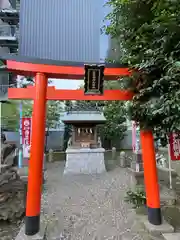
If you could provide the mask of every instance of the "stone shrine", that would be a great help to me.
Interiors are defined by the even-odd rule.
[[[66,163],[65,167],[64,174],[77,174],[81,173],[86,174],[92,174],[101,173],[105,171],[104,154],[105,150],[102,146],[101,142],[100,137],[97,136],[97,125],[105,123],[106,120],[102,112],[97,111],[73,111],[67,113],[61,120],[66,124],[72,125],[72,134],[68,142],[68,146],[66,150]]]

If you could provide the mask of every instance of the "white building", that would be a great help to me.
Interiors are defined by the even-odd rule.
[[[12,53],[16,53],[18,50],[18,34],[19,14],[19,8],[20,0],[1,0],[0,3],[0,56],[7,55],[5,54]],[[5,73],[1,67],[0,69],[0,100],[7,100],[7,90],[9,85],[14,83],[13,82],[13,78],[12,74],[8,74],[6,71]]]

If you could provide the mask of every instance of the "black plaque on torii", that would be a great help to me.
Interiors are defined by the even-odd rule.
[[[84,94],[87,95],[103,95],[103,91],[104,75],[104,65],[86,65],[88,64],[84,65],[85,72],[84,85]]]

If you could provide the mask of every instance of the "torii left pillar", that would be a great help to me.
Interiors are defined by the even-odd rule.
[[[30,159],[29,163],[28,180],[27,198],[26,207],[25,231],[25,234],[30,236],[35,234],[39,232],[40,226],[40,219],[41,203],[42,181],[43,177],[42,172],[43,166],[44,148],[45,134],[46,104],[46,100],[47,86],[48,80],[46,76],[42,73],[36,73],[35,80],[35,92],[33,109],[32,120],[32,135]]]

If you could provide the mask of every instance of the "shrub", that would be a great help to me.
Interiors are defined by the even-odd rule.
[[[133,192],[132,190],[127,191],[125,198],[125,202],[127,202],[131,204],[132,204],[134,209],[140,208],[141,206],[145,206],[146,204],[146,200],[145,191],[142,189],[137,189],[137,190]]]

